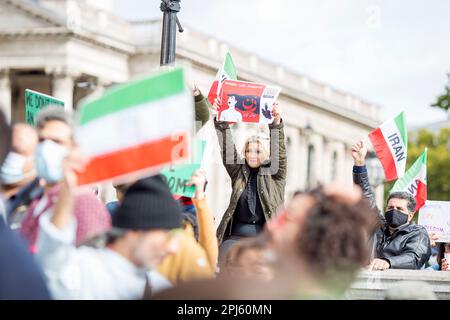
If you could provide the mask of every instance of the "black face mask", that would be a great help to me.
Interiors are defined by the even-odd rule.
[[[408,215],[405,214],[397,210],[393,209],[391,210],[386,212],[385,215],[386,220],[389,227],[393,228],[397,228],[402,225],[406,224],[408,221]]]

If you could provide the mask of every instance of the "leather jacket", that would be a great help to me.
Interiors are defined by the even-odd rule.
[[[374,194],[370,185],[366,167],[353,166],[353,180],[355,184],[361,187],[363,194],[368,200],[370,204],[378,213],[380,225],[374,236],[373,253],[373,257],[386,260],[390,263],[390,268],[395,269],[421,269],[431,255],[431,247],[429,237],[425,228],[416,224],[408,223],[399,227],[391,234],[386,222],[385,217],[377,207]]]

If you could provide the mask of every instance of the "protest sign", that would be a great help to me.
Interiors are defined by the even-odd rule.
[[[54,105],[64,108],[64,102],[58,99],[48,95],[44,94],[29,89],[25,89],[25,99],[26,119],[26,123],[33,126],[35,125],[35,120],[36,116],[39,112],[39,111],[48,106]]]
[[[437,242],[450,242],[450,201],[426,201],[425,205],[419,210],[418,224],[423,226],[429,233],[434,232],[438,238]]]
[[[220,107],[218,111],[218,117],[219,121],[236,122],[244,122],[264,124],[269,124],[273,122],[272,110],[273,104],[276,100],[281,90],[279,87],[255,83],[233,80],[225,80],[222,85],[220,95]]]
[[[187,186],[187,184],[194,173],[200,168],[202,159],[206,144],[206,141],[200,140],[195,140],[192,145],[193,149],[192,156],[193,154],[193,162],[188,164],[173,165],[168,168],[164,169],[161,173],[169,187],[172,194],[193,198],[195,191],[195,186]]]
[[[90,160],[85,171],[78,175],[78,185],[88,185],[110,180],[123,181],[135,179],[136,177],[153,174],[165,166],[174,162],[187,159],[189,155],[189,143],[194,121],[194,111],[192,94],[186,87],[183,69],[175,69],[109,89],[99,98],[86,100],[81,103],[78,124],[75,134],[76,141],[82,152],[88,156]]]

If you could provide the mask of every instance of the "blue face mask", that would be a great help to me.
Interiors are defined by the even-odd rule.
[[[18,183],[22,181],[30,176],[34,174],[34,172],[32,172],[25,174],[24,169],[25,164],[28,158],[22,155],[15,152],[9,152],[3,164],[0,169],[0,180],[3,184],[8,185],[13,185]]]
[[[39,144],[36,150],[35,157],[37,173],[40,178],[44,179],[47,183],[52,184],[59,182],[63,180],[63,173],[62,162],[64,158],[69,152],[68,148],[54,142],[50,140],[45,140]]]

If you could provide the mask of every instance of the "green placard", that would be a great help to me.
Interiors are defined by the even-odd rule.
[[[206,144],[206,141],[200,140],[194,140],[193,147],[193,162],[189,164],[174,165],[162,170],[161,174],[165,179],[167,183],[172,194],[177,195],[193,198],[195,191],[195,186],[188,187],[187,184],[194,172],[200,168],[202,159]]]
[[[53,105],[60,106],[64,108],[64,102],[51,96],[46,95],[32,90],[26,89],[25,92],[25,99],[26,119],[26,123],[35,126],[35,119],[38,112],[44,108],[48,106]]]

